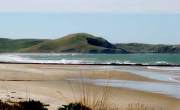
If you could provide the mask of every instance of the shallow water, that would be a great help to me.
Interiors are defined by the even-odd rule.
[[[162,81],[164,82],[153,82],[137,81],[119,80],[98,79],[83,79],[84,80],[88,83],[91,83],[97,85],[104,85],[104,86],[108,85],[114,87],[123,87],[138,90],[145,91],[149,92],[162,94],[167,95],[173,97],[179,98],[180,100],[180,81],[174,79],[175,76],[180,76],[180,71],[174,70],[162,70],[162,68],[160,68],[160,70],[156,71],[158,70],[149,69],[148,67],[130,66],[93,66],[89,67],[81,67],[81,69],[91,70],[94,69],[97,71],[113,71],[111,70],[120,71],[129,72],[132,74],[134,74],[157,80]],[[82,79],[70,79],[71,80],[82,81]]]
[[[132,89],[145,91],[150,92],[163,94],[174,97],[179,98],[180,98],[180,84],[176,83],[163,83],[147,82],[141,82],[135,81],[119,80],[115,80],[99,79],[94,80],[90,79],[86,79],[87,82],[92,83],[98,85],[104,85],[104,86],[108,85],[114,87],[123,87]]]
[[[136,81],[120,80],[116,80],[100,79],[84,79],[80,78],[82,79],[66,79],[68,80],[72,80],[82,82],[82,80],[84,84],[84,82],[93,84],[98,85],[104,86],[119,87],[127,88],[137,90],[149,92],[162,94],[173,97],[178,98],[180,99],[180,83],[174,83],[158,82],[148,82]]]
[[[172,82],[176,83],[180,83],[178,80],[175,80],[175,77],[180,77],[180,70],[168,70],[170,71],[166,70],[155,71],[151,69],[149,69],[146,65],[145,67],[139,66],[84,66],[86,67],[81,68],[83,67],[76,67],[76,69],[89,70],[107,71],[118,71],[122,72],[122,71],[141,76],[148,78],[157,80],[162,81]],[[159,68],[161,69],[161,68],[160,66]],[[163,68],[165,67],[162,67],[162,69]]]

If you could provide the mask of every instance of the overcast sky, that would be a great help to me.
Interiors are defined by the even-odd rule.
[[[165,13],[179,13],[180,11],[180,1],[178,0],[0,0],[0,11],[4,12],[8,11],[12,12],[13,11],[26,11],[34,11],[45,12],[49,11],[54,12],[83,12],[87,13],[92,12],[105,12],[120,13],[132,12],[155,13],[160,13],[158,12]]]
[[[17,38],[57,38],[70,33],[85,32],[99,36],[101,36],[113,42],[132,42],[155,43],[169,43],[171,44],[176,43],[180,43],[180,0],[0,0],[0,37]]]

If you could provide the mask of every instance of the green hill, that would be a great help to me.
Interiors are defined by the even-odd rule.
[[[121,43],[117,44],[113,44],[104,39],[100,37],[98,37],[85,33],[74,33],[76,34],[71,34],[58,39],[53,40],[43,39],[14,39],[0,38],[0,52],[25,52],[29,52],[34,53],[32,52],[43,53],[123,53],[121,54],[128,53],[180,53],[180,45],[154,45],[150,44],[134,43],[129,43],[125,44]]]
[[[77,33],[75,34],[71,34],[58,39],[53,40],[44,42],[37,45],[32,46],[32,47],[21,50],[24,52],[53,52],[60,53],[58,52],[69,53],[129,53],[123,49],[119,48],[117,49],[114,45],[110,43],[106,40],[102,38],[98,37],[96,37],[92,35],[85,33]]]
[[[0,52],[18,52],[20,49],[25,48],[31,47],[32,45],[36,45],[45,41],[47,40],[32,39],[23,39],[15,40],[4,38],[0,38]]]

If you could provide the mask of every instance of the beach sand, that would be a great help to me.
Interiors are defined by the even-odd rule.
[[[119,88],[109,87],[97,86],[91,84],[87,84],[71,80],[66,79],[80,78],[105,79],[111,79],[137,81],[158,82],[157,80],[151,79],[144,77],[125,72],[114,71],[108,70],[110,71],[93,70],[93,66],[86,66],[64,65],[52,65],[30,64],[0,64],[0,96],[4,100],[8,99],[15,100],[23,100],[32,99],[39,100],[46,104],[50,104],[49,109],[52,110],[56,110],[60,105],[82,100],[82,96],[85,96],[89,98],[89,101],[86,102],[90,104],[98,98],[100,98],[105,92],[107,92],[105,100],[106,105],[111,108],[126,108],[129,104],[133,104],[137,105],[142,104],[156,108],[158,108],[157,110],[169,110],[180,110],[180,99],[178,99],[171,97],[159,94],[151,93],[123,88]]]

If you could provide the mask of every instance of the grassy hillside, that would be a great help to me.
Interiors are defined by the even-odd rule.
[[[30,39],[23,39],[15,40],[3,38],[0,38],[0,52],[17,52],[21,49],[24,48],[32,47],[30,46],[36,45],[45,41],[47,40]]]
[[[74,53],[127,53],[126,51],[120,48],[117,49],[114,45],[110,43],[106,40],[102,38],[96,37],[92,35],[84,33],[75,33],[77,34],[72,34],[62,37],[62,38],[49,41],[41,43],[32,47],[24,49],[23,51],[28,52],[57,52]]]
[[[132,43],[122,44],[124,43],[118,44],[113,44],[102,38],[98,37],[85,33],[74,33],[76,34],[71,34],[58,39],[53,40],[27,39],[21,39],[15,40],[3,38],[0,38],[0,52],[36,52],[40,53],[44,52],[49,53],[49,52],[58,53],[124,53],[173,53],[180,53],[180,45],[158,45],[146,44],[136,43]]]

